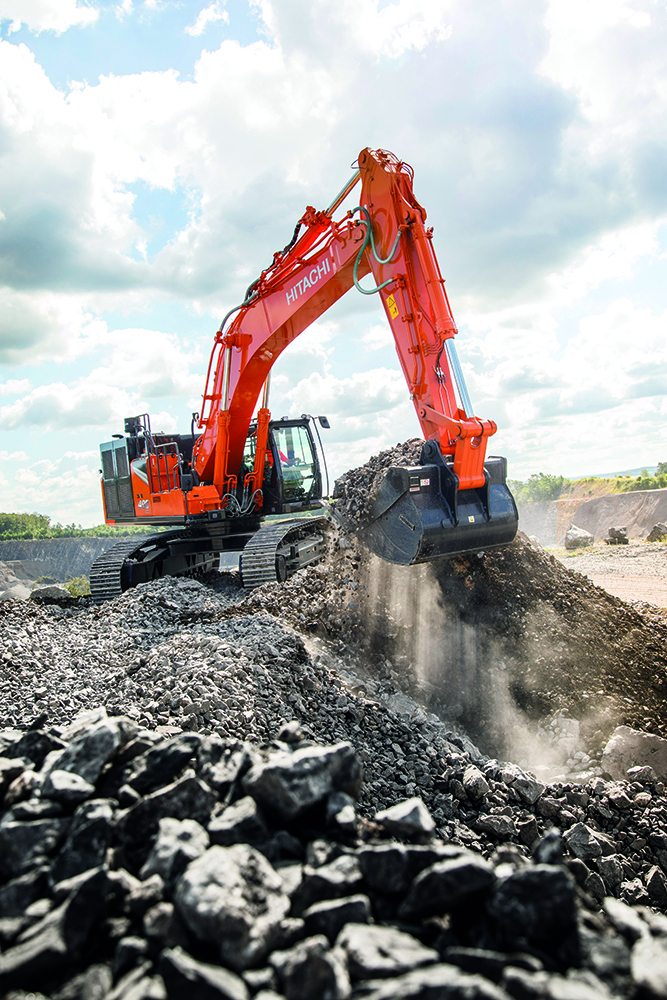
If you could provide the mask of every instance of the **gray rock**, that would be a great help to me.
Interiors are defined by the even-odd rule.
[[[164,817],[159,822],[158,836],[140,873],[141,878],[145,879],[157,872],[167,885],[173,885],[191,861],[202,855],[209,848],[209,835],[201,825],[192,819],[179,820],[172,817]]]
[[[355,830],[357,823],[357,819],[354,799],[349,795],[343,792],[338,791],[333,793],[328,797],[326,805],[326,818],[328,824],[346,831],[351,832]]]
[[[183,733],[171,740],[159,744],[133,760],[125,781],[139,793],[145,794],[174,781],[181,773],[196,752],[201,739],[198,735],[191,733]]]
[[[411,935],[391,927],[363,924],[349,923],[340,932],[335,945],[344,951],[352,980],[359,980],[391,977],[400,975],[418,967],[437,963],[439,959],[438,952],[423,945]]]
[[[510,995],[498,986],[479,975],[470,975],[449,964],[438,964],[415,970],[393,979],[366,994],[365,1000],[510,1000]],[[524,993],[520,1000],[529,1000]]]
[[[310,935],[324,934],[332,945],[338,934],[346,924],[367,924],[372,921],[372,913],[370,900],[366,895],[359,894],[336,900],[327,900],[315,903],[302,913],[306,931]]]
[[[374,818],[375,822],[382,824],[388,832],[398,836],[429,836],[435,831],[435,824],[423,800],[417,796],[398,803],[377,813]]]
[[[500,839],[505,839],[517,836],[517,828],[511,816],[492,814],[481,814],[475,822],[475,829],[479,832],[491,835]]]
[[[157,832],[160,819],[168,817],[179,819],[192,819],[203,826],[207,825],[212,809],[216,802],[216,794],[191,772],[186,771],[184,775],[175,782],[147,795],[130,808],[120,821],[118,827],[120,835],[130,843],[144,842]]]
[[[46,864],[33,868],[25,874],[11,880],[0,888],[0,918],[20,916],[36,900],[43,897],[47,894],[49,886],[49,868]]]
[[[525,940],[539,946],[549,954],[556,955],[563,941],[576,929],[576,904],[575,885],[571,876],[563,867],[540,864],[522,868],[497,884],[489,904],[489,912],[496,918],[500,937],[508,947],[514,948]]]
[[[156,873],[132,887],[125,897],[124,906],[124,912],[135,917],[140,916],[154,905],[162,901],[165,886],[164,881],[160,875]]]
[[[211,787],[220,793],[221,797],[225,796],[235,782],[239,781],[251,766],[253,757],[250,745],[244,742],[235,740],[224,740],[217,736],[207,736],[202,739],[197,752],[198,759],[197,770],[198,775]]]
[[[94,785],[107,761],[112,757],[123,741],[123,732],[117,720],[103,718],[93,725],[79,732],[68,746],[61,750],[52,752],[46,757],[43,768],[44,780],[41,793],[47,797],[51,788],[50,777],[55,770],[67,771],[78,775],[86,781]]]
[[[271,963],[276,970],[285,996],[289,1000],[346,1000],[350,993],[350,983],[345,963],[340,952],[336,949],[331,949],[326,938],[322,934],[302,941],[287,951],[275,951],[271,956]]]
[[[469,852],[461,857],[436,863],[428,868],[415,878],[408,894],[399,908],[399,916],[409,919],[446,913],[466,898],[481,893],[488,892],[495,882],[496,877],[491,864]]]
[[[665,538],[667,538],[667,525],[661,522],[659,522],[653,526],[646,539],[649,542],[661,541]]]
[[[485,777],[476,765],[471,764],[465,769],[462,781],[465,790],[471,801],[476,802],[482,800],[490,792],[490,787]]]
[[[104,904],[106,874],[103,869],[92,870],[67,900],[30,928],[21,941],[0,955],[0,991],[16,987],[27,988],[39,984],[41,977],[62,968],[80,957],[87,941],[94,928],[96,918]]]
[[[340,790],[356,796],[360,788],[361,766],[350,743],[340,743],[330,747],[312,746],[297,750],[293,753],[281,752],[272,754],[266,762],[254,764],[243,780],[244,789],[259,802],[275,810],[285,819],[292,819],[312,806],[328,797],[333,791]]]
[[[664,1000],[667,996],[667,938],[645,934],[636,941],[631,953],[631,966],[632,978],[635,984],[650,997],[656,1000]]]
[[[250,994],[246,985],[240,977],[227,969],[196,960],[181,947],[165,949],[160,956],[157,967],[164,982],[169,1000],[248,1000]]]
[[[608,897],[603,901],[603,909],[614,927],[629,940],[634,942],[646,932],[646,926],[637,911],[620,900]]]
[[[667,907],[667,878],[660,867],[654,865],[647,874],[645,880],[646,888],[652,904],[663,908]]]
[[[71,821],[67,818],[51,818],[26,822],[16,822],[4,819],[0,824],[0,877],[4,880],[27,872],[34,867],[44,863],[55,851],[65,837]]]
[[[594,543],[594,536],[584,529],[578,528],[572,523],[565,534],[564,546],[568,550],[572,550],[578,548],[590,546]]]
[[[55,584],[35,587],[30,593],[29,599],[36,603],[43,604],[53,604],[61,606],[68,606],[74,604],[75,600],[66,588]]]
[[[613,890],[623,881],[623,869],[620,858],[614,854],[610,856],[595,858],[595,868],[610,889]]]
[[[266,859],[253,846],[235,845],[229,848],[214,846],[189,865],[176,887],[175,903],[185,922],[195,935],[218,945],[222,960],[238,971],[259,963],[270,950],[278,935],[280,923],[290,909],[290,901],[283,891],[281,880]]]
[[[364,877],[371,887],[383,893],[394,894],[405,892],[414,878],[422,871],[439,861],[449,860],[467,855],[466,849],[451,844],[411,845],[391,843],[389,844],[367,845],[357,849],[357,858]]]
[[[71,826],[64,844],[53,865],[52,876],[54,883],[100,866],[104,862],[106,853],[113,836],[113,810],[108,799],[95,799],[81,804],[74,814]]]
[[[159,947],[166,947],[183,946],[189,943],[187,932],[180,918],[171,902],[162,901],[149,908],[144,914],[142,923],[145,937]]]
[[[658,780],[655,772],[651,766],[645,765],[647,766],[637,766],[629,768],[627,772],[627,776],[630,781],[635,781],[644,784],[649,784],[654,783]]]
[[[652,734],[636,730],[626,726],[619,726],[614,732],[604,749],[601,762],[603,770],[615,780],[626,780],[628,769],[637,766],[650,766],[660,781],[667,781],[667,740]]]
[[[531,775],[524,772],[513,782],[511,786],[518,794],[523,802],[529,805],[535,804],[547,787]]]
[[[569,849],[574,856],[584,861],[590,861],[600,857],[602,853],[602,849],[594,831],[585,824],[580,822],[572,827],[562,836]]]
[[[144,938],[133,935],[129,935],[118,940],[113,961],[113,975],[116,982],[120,979],[129,971],[144,961],[148,953],[149,943]]]
[[[77,774],[56,768],[48,776],[42,785],[41,794],[43,798],[49,799],[69,805],[76,805],[95,794],[95,786]]]
[[[212,844],[227,846],[241,842],[256,845],[267,839],[269,834],[266,824],[253,797],[245,796],[226,808],[223,812],[213,818],[208,825],[208,832]]]
[[[327,899],[335,899],[352,895],[358,892],[362,883],[362,875],[358,860],[354,855],[344,854],[329,863],[316,868],[305,866],[303,871],[302,878],[292,897],[292,907],[295,915],[299,915],[315,903]]]

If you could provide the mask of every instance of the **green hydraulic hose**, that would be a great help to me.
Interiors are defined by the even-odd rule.
[[[361,286],[357,276],[359,263],[370,241],[372,251],[376,261],[381,264],[388,263],[393,257],[398,246],[401,234],[399,230],[393,246],[387,258],[382,258],[378,255],[376,247],[369,213],[365,207],[359,206],[354,209],[352,215],[356,212],[361,212],[365,217],[363,221],[366,226],[366,234],[363,242],[355,261],[353,272],[353,279],[356,289],[363,294],[367,295],[374,294],[393,282],[395,279],[391,278],[374,288],[369,290],[365,289]]]

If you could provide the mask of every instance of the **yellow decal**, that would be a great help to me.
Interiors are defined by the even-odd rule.
[[[474,523],[475,522],[475,518],[474,515],[469,515],[468,519],[470,523]]]
[[[399,314],[399,309],[397,304],[393,295],[388,295],[386,301],[387,307],[392,318],[397,318]]]

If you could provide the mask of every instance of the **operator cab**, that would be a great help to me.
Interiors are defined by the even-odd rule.
[[[304,416],[296,419],[283,419],[270,422],[262,488],[264,499],[262,513],[267,514],[293,513],[302,510],[319,509],[322,492],[322,477],[320,461],[311,426],[311,417]],[[254,466],[257,424],[252,424],[245,444],[242,472],[251,470]],[[244,481],[241,475],[239,481]]]

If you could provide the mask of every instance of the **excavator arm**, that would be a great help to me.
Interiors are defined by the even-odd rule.
[[[298,225],[306,231],[281,253],[254,283],[226,331],[223,323],[216,335],[199,427],[203,432],[194,449],[193,464],[201,481],[211,481],[222,498],[236,486],[247,433],[259,396],[279,355],[303,331],[354,285],[365,294],[379,293],[392,330],[401,366],[426,440],[436,442],[441,456],[451,455],[460,490],[484,486],[486,439],[496,431],[495,423],[474,416],[454,347],[455,325],[432,243],[432,231],[425,228],[426,213],[413,194],[411,168],[389,153],[364,149],[358,157],[359,170],[327,211],[318,212],[310,206]],[[360,206],[336,224],[332,213],[360,178],[361,186]],[[244,485],[260,489],[265,449],[258,446],[252,480]],[[258,434],[267,426],[270,414],[265,406],[258,413]],[[361,279],[370,273],[376,284],[369,289],[361,285]]]

